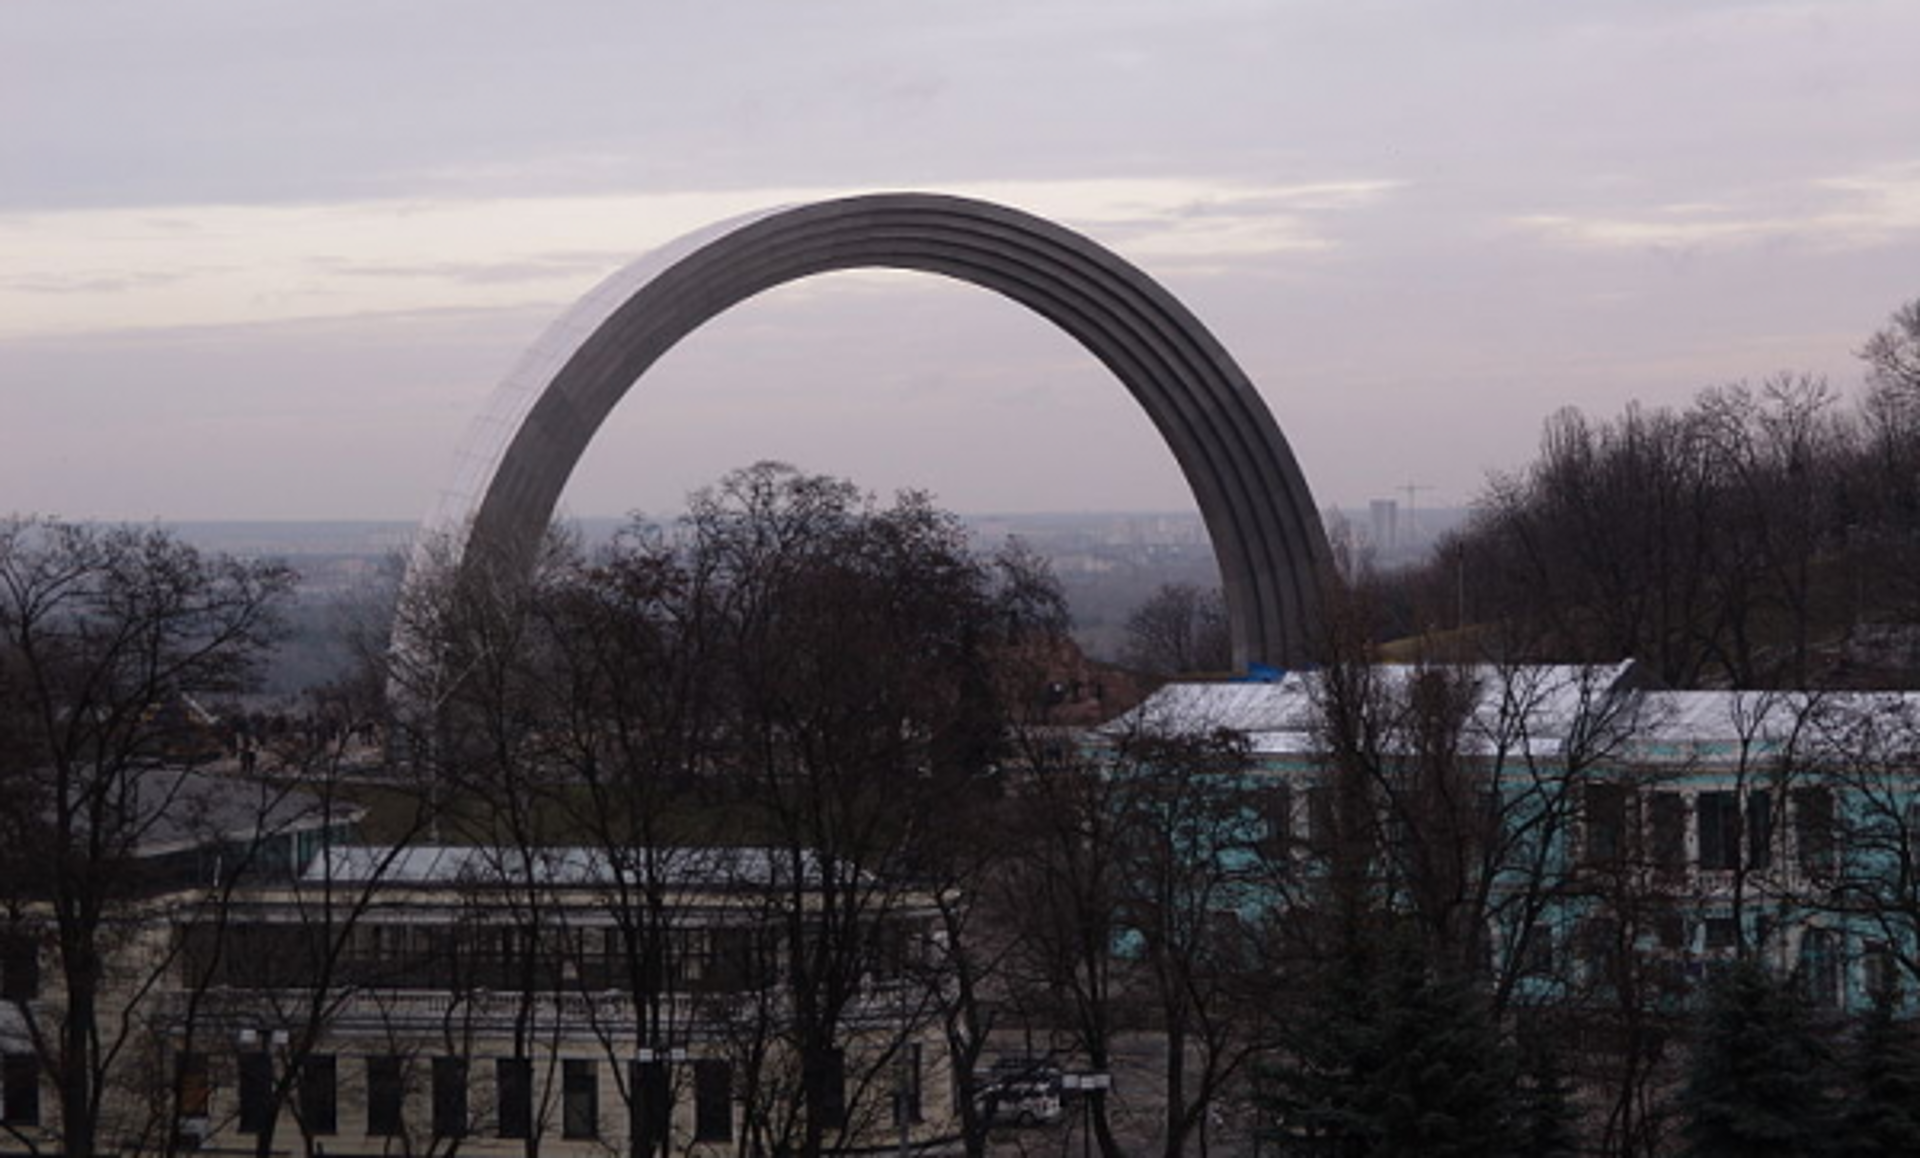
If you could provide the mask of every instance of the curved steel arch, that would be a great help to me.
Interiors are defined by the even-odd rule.
[[[851,197],[748,215],[691,234],[612,275],[548,329],[503,383],[471,436],[455,479],[428,527],[455,537],[465,567],[478,557],[530,560],[568,478],[604,419],[641,375],[681,339],[721,312],[764,290],[822,272],[875,267],[915,270],[964,280],[1025,305],[1075,338],[1119,378],[1160,431],[1192,489],[1214,545],[1227,597],[1236,667],[1260,662],[1292,666],[1305,663],[1329,552],[1319,515],[1293,454],[1266,406],[1239,367],[1196,317],[1146,274],[1102,246],[1053,222],[997,204],[945,195],[894,193]]]

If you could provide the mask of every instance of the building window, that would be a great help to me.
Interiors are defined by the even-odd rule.
[[[868,936],[868,954],[871,979],[877,982],[896,981],[906,976],[913,957],[911,942],[914,932],[904,921],[890,920],[874,924]],[[737,933],[746,929],[735,929]]]
[[[1750,792],[1747,799],[1748,866],[1755,870],[1763,871],[1771,867],[1774,821],[1771,793],[1765,790]]]
[[[0,1121],[9,1126],[37,1126],[40,1121],[39,1059],[33,1054],[8,1054],[0,1059]]]
[[[847,1123],[845,1095],[845,1062],[843,1049],[833,1048],[821,1052],[814,1057],[813,1064],[807,1067],[810,1089],[809,1106],[818,1114],[822,1129],[835,1131],[844,1129]]]
[[[1816,876],[1825,876],[1833,871],[1834,851],[1834,802],[1832,792],[1825,788],[1796,789],[1792,794],[1795,813],[1795,834],[1800,866],[1804,872]]]
[[[1733,792],[1704,792],[1699,795],[1697,808],[1699,825],[1699,866],[1702,870],[1715,871],[1737,870],[1739,866],[1739,844],[1740,832],[1738,798]]]
[[[680,957],[683,982],[690,991],[704,993],[733,993],[761,987],[765,984],[763,955],[756,930],[736,924],[686,930]],[[890,962],[881,961],[882,938],[876,934],[875,975],[880,976]]]
[[[208,1117],[211,1098],[211,1087],[207,1056],[201,1053],[181,1052],[175,1058],[175,1090],[179,1116],[186,1119],[203,1119]]]
[[[672,1110],[668,1069],[665,1063],[657,1061],[634,1061],[630,1067],[631,1101],[631,1130],[634,1140],[634,1153],[641,1155],[664,1153],[669,1137]]]
[[[307,1136],[331,1135],[337,1131],[337,1103],[336,1058],[331,1055],[310,1055],[302,1066],[299,1085],[300,1125]]]
[[[432,1131],[436,1138],[459,1138],[467,1135],[468,1117],[467,1063],[464,1058],[443,1056],[432,1059]]]
[[[1868,941],[1862,950],[1862,981],[1863,991],[1870,1000],[1897,1003],[1900,996],[1900,984],[1895,958],[1888,944],[1883,941]]]
[[[922,1098],[921,1049],[920,1043],[906,1043],[899,1061],[898,1087],[896,1091],[895,1126],[923,1121]]]
[[[532,1118],[533,1072],[531,1060],[526,1058],[501,1058],[496,1061],[496,1095],[498,1111],[498,1134],[500,1138],[525,1139],[532,1135]]]
[[[1821,928],[1808,928],[1802,935],[1799,963],[1799,979],[1809,1000],[1818,1008],[1831,1008],[1839,1004],[1839,982],[1840,978],[1838,936],[1833,930]]]
[[[595,1062],[583,1059],[565,1059],[563,1065],[563,1136],[572,1140],[598,1137],[598,1088]]]
[[[1686,865],[1686,807],[1684,797],[1679,793],[1671,791],[1655,791],[1650,798],[1651,850],[1654,867],[1664,875],[1675,876],[1684,873]]]
[[[1627,822],[1627,800],[1625,787],[1615,784],[1593,784],[1585,788],[1585,855],[1588,863],[1605,864],[1617,862],[1624,854]]]
[[[695,1142],[726,1142],[732,1140],[732,1080],[731,1065],[727,1061],[710,1059],[695,1062]]]
[[[1616,921],[1609,917],[1590,917],[1582,921],[1579,930],[1580,949],[1586,968],[1587,977],[1596,984],[1611,985],[1617,980],[1617,970],[1619,927]]]
[[[1705,949],[1709,952],[1719,953],[1734,950],[1738,943],[1738,926],[1734,918],[1727,916],[1707,917],[1704,923]]]
[[[1259,851],[1270,865],[1285,867],[1290,858],[1292,837],[1292,787],[1284,782],[1269,787],[1261,800],[1264,828]]]
[[[1551,929],[1543,925],[1534,925],[1525,932],[1519,944],[1517,960],[1517,971],[1521,976],[1536,977],[1552,976],[1555,966],[1554,938]]]
[[[367,1135],[379,1137],[394,1137],[404,1134],[405,1073],[403,1059],[397,1055],[371,1056],[366,1060],[367,1094]]]
[[[1677,952],[1688,948],[1688,929],[1686,920],[1681,913],[1670,911],[1662,911],[1655,914],[1652,921],[1659,947],[1664,950]]]
[[[25,1002],[38,997],[40,985],[38,946],[35,938],[22,931],[11,931],[0,936],[0,1001]]]
[[[270,1054],[256,1051],[240,1054],[238,1069],[239,1101],[238,1128],[243,1133],[258,1134],[266,1131],[273,1118],[273,1068]]]
[[[1337,836],[1337,822],[1333,789],[1323,786],[1318,786],[1307,789],[1308,819],[1308,840],[1315,853],[1322,856],[1331,855]]]

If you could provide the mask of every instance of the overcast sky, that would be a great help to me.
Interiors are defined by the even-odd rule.
[[[1908,0],[1766,3],[1600,2],[1261,3],[1250,0],[705,0],[699,3],[150,1],[9,5],[0,24],[0,509],[110,518],[419,518],[434,504],[469,420],[541,327],[616,267],[692,228],[748,209],[872,189],[923,189],[978,194],[1065,221],[1156,275],[1215,331],[1267,398],[1322,503],[1356,504],[1419,483],[1421,504],[1470,501],[1490,471],[1523,464],[1552,410],[1682,403],[1702,386],[1800,369],[1858,389],[1856,347],[1920,286],[1920,5]],[[733,309],[673,352],[631,392],[576,473],[564,503],[576,515],[666,510],[729,467],[774,456],[884,490],[923,485],[961,511],[1191,508],[1182,480],[1140,411],[1084,352],[1016,305],[924,274],[840,274],[798,283]]]

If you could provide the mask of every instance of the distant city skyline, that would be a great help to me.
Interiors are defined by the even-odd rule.
[[[192,0],[164,6],[31,6],[13,14],[0,57],[0,509],[114,519],[418,519],[430,509],[494,383],[547,322],[612,269],[690,228],[749,209],[869,189],[921,188],[981,195],[1064,220],[1160,278],[1212,328],[1268,399],[1322,505],[1355,509],[1419,483],[1420,505],[1469,503],[1489,472],[1524,464],[1554,409],[1680,404],[1702,387],[1784,371],[1823,373],[1847,393],[1861,377],[1852,351],[1920,286],[1920,87],[1910,79],[1920,8],[1884,2],[1370,5],[1199,0],[1194,3],[724,4],[665,12],[583,2],[562,18],[507,3],[268,5]],[[914,485],[965,511],[1190,510],[1182,479],[1149,423],[1094,361],[1040,320],[976,290],[912,274],[814,278],[746,303],[676,349],[614,415],[562,502],[585,516],[677,509],[686,491],[750,461],[777,457],[884,492]]]

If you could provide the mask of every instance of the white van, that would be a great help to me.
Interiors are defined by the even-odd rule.
[[[1058,1121],[1063,1115],[1061,1095],[1061,1070],[1050,1062],[1020,1058],[1008,1059],[1003,1058],[990,1069],[976,1073],[975,1097],[977,1106],[990,1125],[1038,1126]]]

